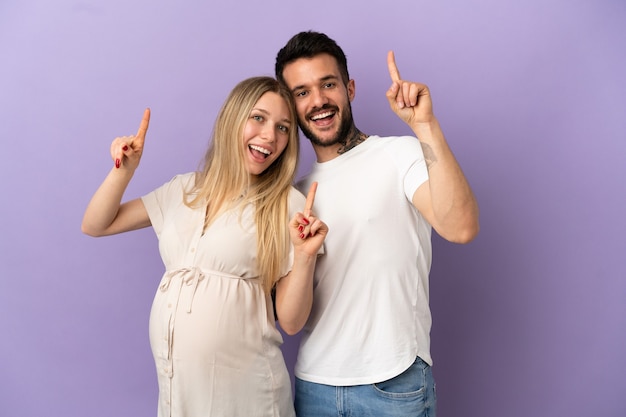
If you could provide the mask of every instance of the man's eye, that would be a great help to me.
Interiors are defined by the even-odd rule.
[[[325,88],[330,88],[334,87],[335,84],[333,83],[327,83],[322,86]]]
[[[307,95],[307,92],[305,91],[300,91],[295,94],[296,97],[303,97]]]

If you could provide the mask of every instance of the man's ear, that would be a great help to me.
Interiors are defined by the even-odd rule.
[[[355,83],[354,79],[350,79],[347,85],[347,91],[349,99],[349,101],[352,101],[354,99],[355,95]]]

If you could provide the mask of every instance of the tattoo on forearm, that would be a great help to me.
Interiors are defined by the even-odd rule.
[[[425,144],[427,143],[420,142],[424,156],[427,167],[429,170],[431,166],[437,162],[437,158],[434,152],[430,146],[431,145]]]
[[[353,126],[349,133],[346,137],[345,143],[342,141],[342,146],[337,150],[338,154],[342,154],[350,150],[367,139],[368,135],[361,132]]]

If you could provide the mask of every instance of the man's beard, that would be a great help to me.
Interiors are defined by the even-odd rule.
[[[313,145],[316,145],[322,147],[329,147],[338,144],[346,145],[345,144],[348,138],[348,135],[352,129],[353,123],[351,108],[351,104],[349,102],[348,104],[341,113],[341,117],[338,131],[333,138],[325,140],[314,134],[312,130],[308,128],[308,125],[300,120],[300,127],[305,137],[309,139]],[[330,106],[325,106],[321,109],[330,109]]]

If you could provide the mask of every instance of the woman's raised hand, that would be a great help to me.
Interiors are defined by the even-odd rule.
[[[317,188],[317,182],[312,183],[307,196],[303,212],[296,213],[290,223],[290,233],[292,242],[297,250],[301,250],[307,254],[312,256],[317,254],[328,232],[328,228],[326,224],[314,215],[312,211],[314,201]]]
[[[150,110],[148,107],[144,112],[143,117],[136,135],[132,136],[124,136],[115,138],[111,145],[111,155],[117,169],[122,168],[134,171],[138,166],[143,150],[145,138],[148,129],[150,118]]]

